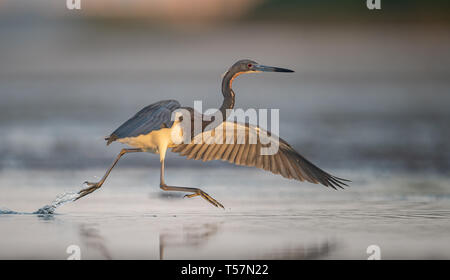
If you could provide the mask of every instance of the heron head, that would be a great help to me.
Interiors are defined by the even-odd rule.
[[[247,59],[242,59],[244,60],[240,60],[233,65],[230,70],[235,73],[240,73],[271,72],[294,72],[293,70],[277,67],[262,65],[254,61]]]

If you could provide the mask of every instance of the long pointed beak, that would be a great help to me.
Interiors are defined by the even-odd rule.
[[[266,72],[294,72],[293,70],[282,68],[269,66],[261,65],[257,64],[259,65],[254,65],[254,69],[257,71]]]

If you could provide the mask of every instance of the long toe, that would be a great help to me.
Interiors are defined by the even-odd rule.
[[[224,209],[225,209],[223,205],[208,194],[206,192],[200,191],[200,196],[201,196],[206,200],[212,204],[216,207],[220,207]]]
[[[78,200],[78,199],[87,195],[93,192],[100,187],[97,183],[96,183],[91,186],[87,188],[83,189],[78,192],[79,196],[76,200]]]
[[[186,198],[190,198],[195,197],[201,195],[198,193],[195,193],[191,194],[187,194],[183,197]]]

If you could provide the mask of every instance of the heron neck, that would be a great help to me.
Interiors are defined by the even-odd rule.
[[[242,73],[238,72],[238,73],[227,71],[229,72],[226,72],[223,78],[222,85],[222,93],[224,97],[224,99],[220,108],[222,114],[224,122],[227,118],[226,110],[229,109],[233,109],[235,104],[235,94],[231,87],[232,87],[232,83],[234,79],[235,78],[240,74]]]

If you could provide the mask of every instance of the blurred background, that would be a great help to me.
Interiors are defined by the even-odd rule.
[[[450,1],[381,0],[381,10],[368,10],[365,0],[322,1],[302,0],[81,0],[81,10],[68,10],[64,0],[0,0],[0,226],[2,230],[0,258],[65,258],[68,244],[81,244],[84,258],[200,258],[367,258],[366,249],[369,244],[380,244],[384,258],[449,258],[450,169]],[[203,188],[226,206],[226,211],[218,212],[201,199],[181,199],[182,195],[170,195],[159,190],[159,161],[157,156],[138,154],[126,156],[112,173],[105,187],[91,196],[57,210],[60,216],[38,217],[9,210],[34,211],[63,191],[76,191],[84,180],[93,180],[101,176],[123,146],[117,143],[107,147],[103,138],[146,105],[165,99],[177,99],[184,106],[193,106],[193,100],[203,100],[203,108],[217,108],[221,103],[221,76],[236,60],[248,58],[263,64],[294,69],[292,74],[265,73],[241,76],[233,83],[237,108],[280,108],[280,135],[304,156],[333,174],[352,180],[352,187],[339,193],[311,184],[300,184],[256,169],[233,166],[223,162],[196,162],[171,154],[166,162],[166,180],[171,183]],[[210,173],[206,177],[203,168],[210,168]]]
[[[0,4],[0,154],[0,168],[88,168],[108,164],[120,147],[117,143],[108,149],[102,139],[142,107],[162,99],[177,99],[185,106],[193,106],[193,100],[202,100],[208,108],[217,108],[221,103],[220,83],[222,73],[238,59],[249,58],[264,64],[291,68],[297,71],[292,75],[252,75],[239,78],[234,84],[238,108],[279,108],[281,119],[280,134],[306,156],[319,164],[334,168],[383,168],[446,173],[450,163],[449,129],[450,19],[449,1],[382,1],[382,10],[369,10],[363,0],[332,1],[248,0],[195,0],[187,1],[165,0],[109,0],[81,1],[81,10],[67,10],[65,1],[50,1],[2,0]],[[136,156],[123,161],[123,165],[158,164],[156,158]],[[168,165],[184,164],[184,159],[175,157]]]
[[[297,71],[292,75],[252,75],[239,78],[233,85],[237,94],[237,108],[279,108],[281,117],[280,134],[301,152],[317,163],[335,168],[370,168],[405,169],[417,171],[447,172],[450,161],[449,131],[450,109],[450,64],[449,1],[382,1],[382,10],[369,10],[363,0],[332,1],[248,0],[204,0],[186,1],[164,0],[109,0],[81,1],[81,10],[67,10],[65,1],[50,1],[2,0],[0,4],[0,154],[0,168],[86,168],[106,165],[119,149],[119,144],[108,148],[102,139],[143,106],[162,99],[177,99],[185,106],[193,106],[193,100],[202,100],[208,109],[219,107],[222,97],[220,91],[221,74],[238,59],[249,58],[265,64],[291,68]],[[136,156],[124,161],[123,165],[158,164],[155,158]],[[183,164],[184,160],[176,157],[169,164]]]

